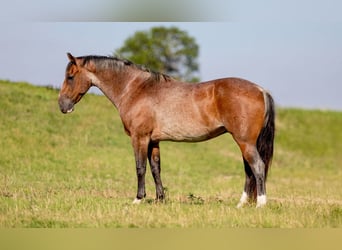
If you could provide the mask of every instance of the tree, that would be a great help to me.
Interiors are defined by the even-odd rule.
[[[198,72],[199,74],[199,66],[197,60],[199,47],[196,43],[194,38],[189,36],[186,32],[181,30],[176,27],[164,28],[166,27],[154,27],[147,31],[138,31],[132,36],[126,39],[123,46],[114,52],[119,56],[132,61],[135,63],[144,65],[152,70],[164,73],[179,79],[192,82],[199,81]]]

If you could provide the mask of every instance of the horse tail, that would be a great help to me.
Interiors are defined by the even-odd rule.
[[[264,125],[260,132],[260,133],[257,140],[257,149],[261,158],[263,161],[265,165],[265,181],[266,181],[269,168],[270,168],[273,156],[274,147],[275,125],[275,106],[274,101],[272,97],[268,92],[264,91],[265,111]]]

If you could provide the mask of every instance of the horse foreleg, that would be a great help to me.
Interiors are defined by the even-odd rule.
[[[164,198],[164,191],[160,175],[161,170],[160,165],[160,154],[159,143],[152,143],[152,141],[149,145],[148,150],[148,157],[150,165],[156,188],[156,200],[163,200]]]
[[[148,144],[148,140],[146,139],[132,138],[132,143],[134,150],[136,165],[136,170],[138,186],[136,198],[134,199],[133,204],[139,204],[146,195],[145,188],[145,180],[146,166],[147,160]]]

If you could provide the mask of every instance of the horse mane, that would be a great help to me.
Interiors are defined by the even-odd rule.
[[[106,56],[88,55],[90,56],[86,56],[78,57],[78,59],[83,59],[83,66],[87,64],[88,62],[92,61],[96,66],[96,67],[108,69],[121,70],[126,67],[129,67],[137,69],[145,72],[149,72],[151,75],[149,80],[152,80],[156,82],[159,82],[163,80],[165,81],[169,81],[173,78],[165,74],[151,70],[151,69],[144,67],[146,66],[136,64],[129,60],[116,57]]]

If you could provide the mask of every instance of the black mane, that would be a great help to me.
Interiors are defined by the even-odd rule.
[[[151,69],[144,67],[146,66],[136,64],[129,60],[116,57],[105,56],[90,55],[88,56],[77,57],[83,60],[83,66],[87,64],[87,63],[91,61],[94,62],[97,67],[104,68],[121,69],[124,67],[132,67],[151,74],[151,79],[152,79],[158,82],[162,80],[166,81],[170,81],[171,77],[165,74],[151,70]]]

